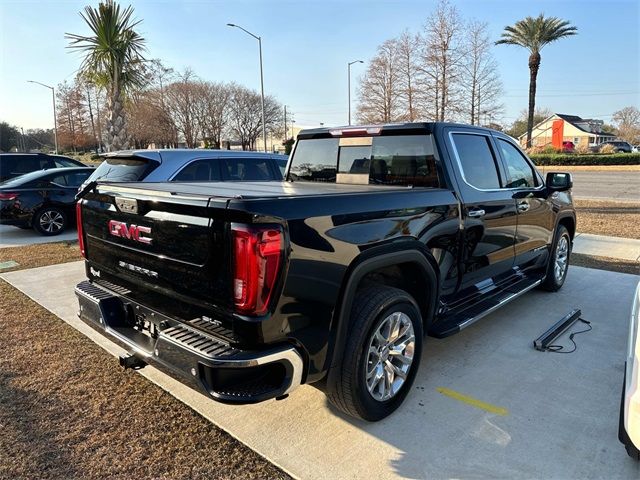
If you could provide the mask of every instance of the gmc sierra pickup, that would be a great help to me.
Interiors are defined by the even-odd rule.
[[[76,286],[80,318],[130,350],[120,363],[135,368],[153,363],[220,402],[245,403],[284,398],[300,384],[316,383],[340,411],[371,421],[381,420],[395,410],[407,395],[419,366],[425,334],[441,338],[455,333],[536,286],[555,292],[565,282],[576,222],[571,196],[572,179],[569,173],[549,173],[544,180],[513,139],[495,130],[447,123],[418,123],[374,126],[312,129],[300,132],[283,182],[90,183],[80,192],[77,207],[79,244],[86,261],[87,280]]]

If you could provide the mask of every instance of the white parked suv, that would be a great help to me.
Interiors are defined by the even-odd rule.
[[[640,325],[640,282],[635,293],[631,314],[629,340],[626,354],[625,377],[623,387],[620,413],[619,434],[619,439],[625,446],[628,454],[636,460],[640,460]]]

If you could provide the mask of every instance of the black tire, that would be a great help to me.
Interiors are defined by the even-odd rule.
[[[67,215],[64,210],[54,206],[45,206],[38,210],[33,217],[32,223],[34,230],[42,235],[49,236],[57,235],[63,232],[66,228],[68,224],[68,220]]]
[[[625,447],[627,453],[629,457],[636,461],[640,461],[640,450],[633,445],[630,438],[629,438],[624,426],[624,402],[625,396],[626,374],[626,368],[627,366],[625,361],[625,375],[623,381],[621,392],[620,410],[619,417],[619,422],[618,437],[620,441]]]
[[[351,312],[349,333],[342,361],[335,369],[329,372],[326,390],[329,401],[337,408],[348,415],[368,421],[378,421],[388,416],[400,406],[410,389],[419,366],[422,349],[423,333],[422,318],[414,299],[403,290],[384,286],[375,286],[358,291]],[[413,356],[404,380],[398,391],[387,400],[377,400],[369,390],[366,378],[370,358],[369,347],[374,334],[374,330],[392,314],[397,312],[405,314],[411,322],[415,339],[413,346]],[[386,350],[385,360],[391,357]],[[386,368],[380,363],[382,369]]]
[[[568,230],[563,225],[559,225],[555,235],[551,253],[547,266],[546,276],[545,280],[541,285],[543,289],[553,292],[558,291],[564,284],[569,267],[571,251],[571,239]],[[558,276],[555,268],[558,257],[560,254],[558,247],[562,241],[566,242],[566,254],[565,267],[562,275]]]

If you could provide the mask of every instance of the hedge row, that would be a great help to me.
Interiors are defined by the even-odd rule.
[[[547,165],[640,165],[640,153],[619,153],[617,154],[586,154],[582,155],[576,154],[532,154],[530,157],[536,165],[544,166]]]

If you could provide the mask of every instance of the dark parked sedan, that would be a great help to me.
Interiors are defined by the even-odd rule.
[[[50,155],[38,153],[2,153],[0,156],[0,182],[35,171],[46,169],[70,167],[84,167],[85,165],[78,161],[71,158],[57,155]]]
[[[0,183],[0,224],[12,225],[23,228],[33,228],[43,235],[57,235],[64,231],[68,225],[75,223],[74,211],[76,194],[79,186],[90,176],[94,169],[86,167],[74,167],[35,171]]]

